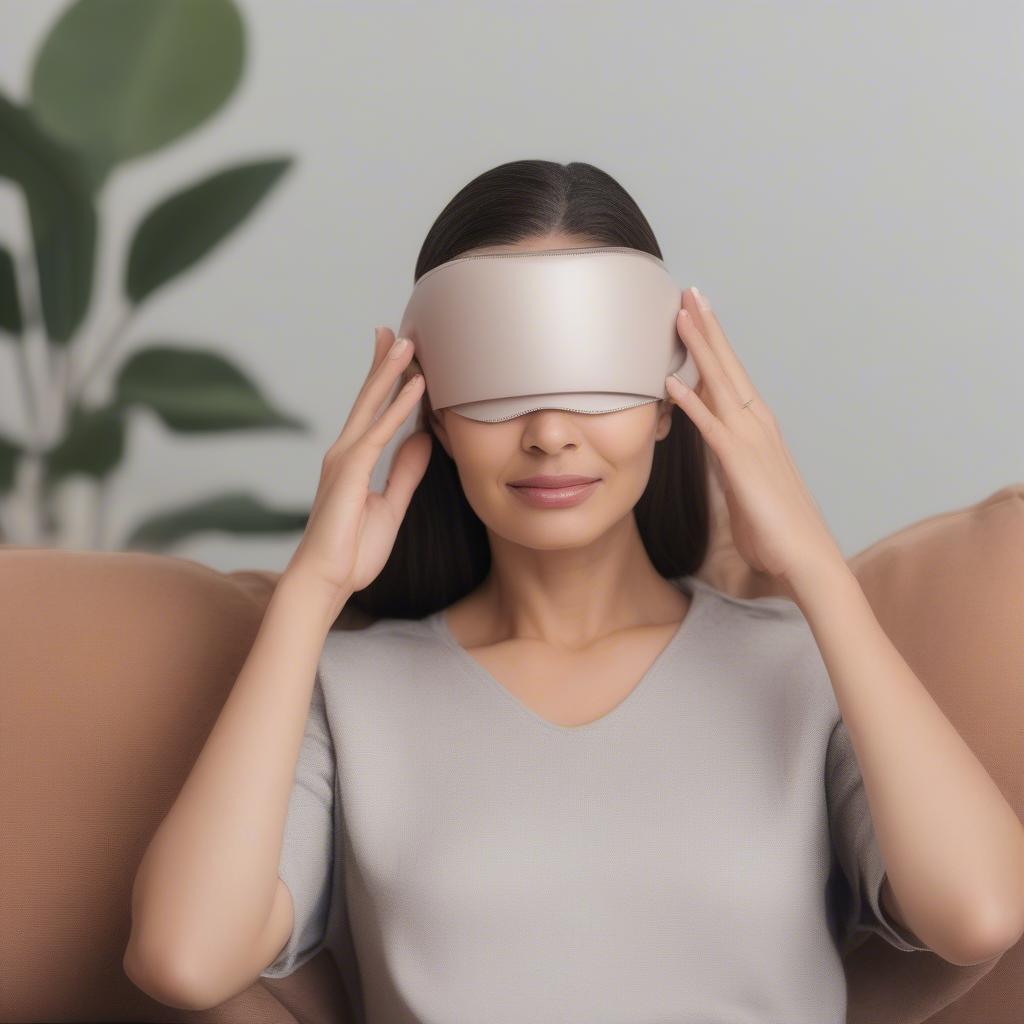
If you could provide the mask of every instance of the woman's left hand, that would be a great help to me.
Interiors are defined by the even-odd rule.
[[[752,384],[706,299],[693,289],[683,295],[683,305],[677,319],[677,329],[695,363],[701,379],[695,391],[671,375],[665,379],[669,395],[699,429],[721,468],[716,470],[728,507],[732,534],[739,553],[752,568],[790,582],[809,567],[845,561],[814,500],[801,477],[783,439],[776,418]]]

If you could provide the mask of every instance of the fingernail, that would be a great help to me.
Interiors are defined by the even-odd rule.
[[[691,286],[691,290],[699,305],[703,309],[709,309],[709,303],[701,293],[696,286]]]
[[[402,354],[408,343],[408,338],[398,338],[393,344],[390,353],[390,358],[397,358]]]

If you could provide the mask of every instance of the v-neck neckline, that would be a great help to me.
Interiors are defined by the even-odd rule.
[[[449,628],[442,609],[428,615],[424,621],[430,630],[452,650],[459,665],[470,678],[484,683],[507,706],[516,709],[541,727],[568,735],[582,735],[600,731],[614,725],[648,693],[670,659],[680,646],[694,635],[696,620],[703,608],[710,603],[710,584],[688,575],[674,579],[691,599],[686,614],[673,634],[626,696],[608,711],[596,719],[577,725],[565,725],[549,720],[532,709],[503,684],[459,643]]]

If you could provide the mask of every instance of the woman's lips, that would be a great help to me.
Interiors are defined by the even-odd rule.
[[[545,487],[551,487],[562,488],[579,484],[589,483],[598,478],[577,474],[536,474],[510,482],[510,486]]]
[[[595,490],[601,480],[594,480],[586,483],[557,487],[541,487],[508,485],[522,500],[534,507],[547,508],[557,508],[574,506],[586,500]]]

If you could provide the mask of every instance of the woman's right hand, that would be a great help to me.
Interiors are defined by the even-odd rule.
[[[407,340],[404,349],[391,359],[394,334],[388,327],[377,328],[372,366],[339,435],[324,456],[319,484],[303,535],[285,572],[321,582],[329,591],[347,595],[367,587],[381,572],[392,550],[397,533],[414,492],[427,469],[433,442],[429,432],[420,429],[410,434],[395,453],[384,492],[370,491],[371,474],[384,448],[419,401],[424,389],[422,374],[409,380],[389,403],[387,397],[413,356],[414,342]]]

